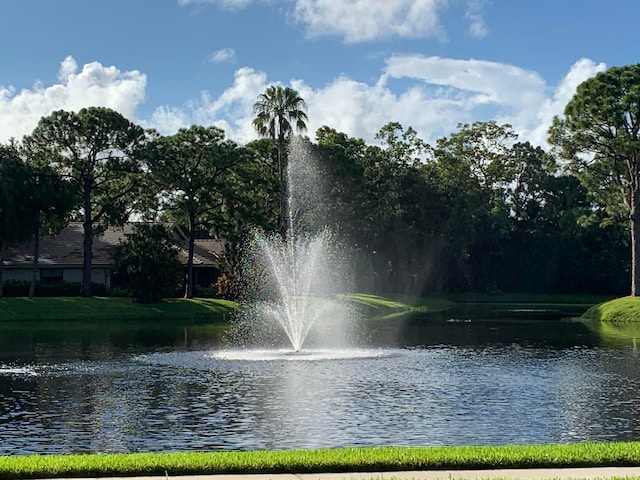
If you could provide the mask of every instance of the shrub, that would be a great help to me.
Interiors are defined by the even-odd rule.
[[[170,295],[176,290],[181,278],[182,267],[178,259],[178,250],[170,233],[161,225],[142,224],[135,227],[134,232],[128,236],[127,240],[116,247],[114,258],[115,271],[122,276],[124,289],[125,287],[138,302],[154,302],[166,295]]]

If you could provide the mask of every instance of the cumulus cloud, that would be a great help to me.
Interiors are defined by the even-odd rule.
[[[179,5],[198,4],[209,4],[228,10],[238,10],[246,7],[253,3],[271,3],[279,8],[285,3],[284,9],[285,15],[295,23],[302,24],[309,37],[330,36],[342,37],[346,43],[353,43],[377,40],[394,37],[405,38],[420,38],[431,37],[446,39],[446,33],[440,21],[441,16],[449,7],[451,0],[357,0],[346,1],[326,0],[290,0],[286,2],[277,2],[273,0],[178,0]],[[465,18],[469,23],[469,35],[480,38],[486,36],[489,30],[484,20],[483,13],[487,0],[466,0]]]
[[[188,126],[192,124],[208,125],[214,125],[224,129],[228,137],[243,143],[256,138],[256,134],[251,124],[253,117],[253,107],[258,95],[264,92],[268,85],[266,74],[247,67],[243,67],[235,72],[233,84],[222,92],[218,98],[212,98],[209,93],[203,92],[199,98],[194,99],[179,107],[162,106],[155,110],[146,125],[154,127],[162,134],[172,134],[179,128]]]
[[[179,108],[163,107],[156,110],[150,122],[164,133],[172,133],[178,127],[194,123],[219,126],[225,130],[230,138],[243,143],[258,137],[251,124],[253,117],[253,103],[266,87],[274,83],[295,88],[308,103],[308,135],[313,139],[316,130],[324,125],[375,144],[375,134],[383,125],[391,121],[399,121],[404,127],[412,126],[426,142],[431,143],[456,131],[458,123],[494,120],[512,125],[522,140],[529,140],[536,145],[546,146],[546,132],[554,115],[560,114],[580,83],[607,67],[582,58],[570,68],[565,78],[556,86],[548,85],[538,73],[511,65],[472,59],[466,60],[414,55],[395,55],[389,57],[376,82],[368,83],[354,80],[346,75],[341,75],[326,85],[314,88],[301,79],[292,79],[286,84],[270,81],[265,73],[249,68],[243,68],[236,71],[233,84],[215,99],[207,93]]]
[[[208,60],[213,63],[222,63],[234,60],[236,54],[235,49],[231,48],[225,48],[216,51],[209,55]]]
[[[389,121],[399,121],[404,127],[412,126],[426,142],[431,143],[456,131],[458,123],[493,120],[513,125],[523,141],[528,140],[537,145],[546,146],[546,133],[554,115],[560,114],[580,83],[606,68],[605,64],[582,58],[569,68],[565,77],[556,85],[549,85],[538,73],[511,65],[472,59],[465,60],[406,54],[389,56],[377,79],[370,83],[355,80],[344,74],[324,85],[313,87],[302,79],[290,79],[286,83],[269,79],[266,73],[247,67],[238,69],[230,85],[218,97],[206,92],[182,105],[160,105],[145,119],[136,119],[135,110],[144,98],[146,77],[138,71],[123,72],[115,67],[106,67],[97,62],[89,63],[80,68],[71,56],[61,62],[56,84],[47,87],[37,84],[33,88],[17,91],[13,88],[0,86],[0,141],[30,133],[41,117],[57,109],[77,110],[85,106],[98,105],[113,108],[146,127],[153,127],[163,134],[173,134],[180,128],[194,124],[219,126],[224,129],[228,137],[243,144],[258,137],[252,126],[254,102],[269,85],[276,84],[295,88],[308,103],[308,135],[313,138],[317,129],[325,125],[375,144],[375,133]]]
[[[447,0],[387,0],[383,2],[376,0],[357,0],[349,2],[338,2],[331,0],[297,0],[292,15],[295,20],[304,24],[308,35],[312,36],[335,35],[342,36],[347,43],[361,42],[390,37],[400,37],[411,38],[436,36],[443,37],[444,31],[439,22],[439,13],[446,6]]]
[[[529,123],[522,128],[522,134],[526,136],[533,144],[540,145],[546,145],[547,131],[552,121],[554,116],[563,114],[564,108],[574,95],[579,84],[600,72],[605,71],[607,67],[605,63],[596,63],[592,60],[587,58],[582,58],[572,65],[567,74],[555,89],[552,95],[546,98],[536,110],[536,116],[529,118]]]
[[[69,56],[61,62],[58,74],[58,83],[46,87],[38,83],[31,88],[18,91],[12,86],[0,86],[0,141],[4,142],[12,137],[20,139],[24,135],[31,133],[41,118],[59,109],[74,111],[91,106],[102,106],[114,109],[128,118],[132,118],[136,108],[144,99],[146,84],[146,76],[137,70],[124,72],[113,66],[104,66],[98,62],[86,63],[78,72],[78,66],[73,57]]]

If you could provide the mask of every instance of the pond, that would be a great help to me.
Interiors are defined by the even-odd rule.
[[[524,310],[493,315],[464,312],[450,318],[422,318],[368,322],[366,344],[359,349],[318,358],[311,355],[244,358],[227,350],[225,330],[213,325],[163,325],[155,322],[115,323],[98,327],[87,324],[33,324],[29,328],[0,326],[0,455],[40,453],[279,449],[395,445],[407,446],[529,444],[626,440],[640,440],[640,357],[633,338],[606,334],[579,323],[563,322],[551,315],[528,315]]]

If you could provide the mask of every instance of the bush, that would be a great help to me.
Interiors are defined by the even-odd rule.
[[[128,290],[137,301],[144,302],[154,302],[159,300],[164,296],[171,295],[176,289],[181,279],[182,273],[182,266],[177,258],[178,250],[170,233],[161,225],[142,224],[135,227],[134,232],[128,236],[127,240],[116,247],[114,255],[114,262],[115,272],[122,276],[124,289]]]
[[[239,284],[238,279],[231,274],[223,272],[219,276],[215,284],[217,296],[221,298],[230,299],[236,299],[238,295],[239,289]]]

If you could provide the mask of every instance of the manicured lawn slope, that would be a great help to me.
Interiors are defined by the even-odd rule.
[[[361,472],[416,470],[511,468],[575,467],[598,466],[640,466],[640,445],[636,443],[593,443],[560,445],[526,446],[403,448],[399,447],[359,448],[307,451],[211,452],[193,452],[158,454],[149,453],[129,454],[27,456],[10,456],[0,457],[0,478],[7,479],[73,477],[99,477],[144,475],[177,476],[183,474],[266,473]]]
[[[583,315],[583,319],[603,322],[616,323],[640,323],[640,297],[623,297],[595,305],[587,310]]]
[[[39,297],[37,298],[0,298],[0,322],[45,320],[126,320],[130,319],[179,320],[224,320],[238,307],[237,303],[228,300],[204,298],[186,299],[165,299],[158,303],[151,304],[137,303],[128,298],[106,297],[83,298],[77,297]],[[369,318],[374,320],[395,318],[409,315],[445,311],[464,304],[496,305],[504,307],[529,305],[538,306],[542,304],[557,305],[586,305],[605,300],[601,297],[586,296],[530,295],[524,294],[492,295],[462,294],[455,296],[450,300],[424,297],[410,297],[398,295],[380,295],[361,293],[344,294],[343,299],[351,302]]]
[[[375,319],[388,319],[410,314],[443,311],[450,309],[456,304],[447,300],[421,297],[403,297],[397,296],[389,297],[370,294],[358,293],[344,294],[344,298],[363,308]]]
[[[168,299],[152,304],[137,303],[127,298],[113,298],[95,297],[91,298],[69,297],[54,297],[50,298],[0,298],[0,322],[15,321],[55,320],[150,319],[179,319],[183,320],[192,319],[204,319],[221,320],[236,308],[236,304],[230,301],[218,299]]]

